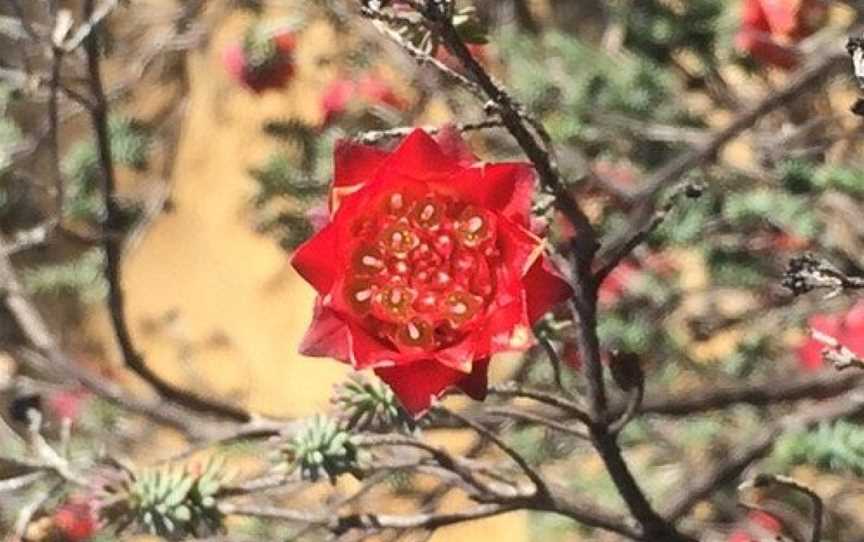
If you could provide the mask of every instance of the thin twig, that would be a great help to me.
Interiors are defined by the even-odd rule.
[[[699,502],[716,491],[718,487],[735,479],[751,464],[769,453],[782,433],[789,431],[800,431],[822,422],[859,414],[864,412],[864,395],[856,389],[843,395],[811,407],[805,411],[788,415],[760,430],[758,435],[748,438],[743,442],[731,447],[736,451],[725,459],[708,470],[700,469],[701,474],[689,477],[691,481],[686,488],[676,490],[674,497],[663,507],[664,515],[672,522],[684,516]]]
[[[707,143],[683,154],[659,170],[643,183],[643,187],[633,193],[632,200],[639,202],[626,225],[609,240],[604,242],[598,254],[596,269],[606,269],[627,250],[623,247],[634,246],[633,238],[643,235],[645,231],[650,231],[651,224],[655,219],[656,196],[662,189],[678,181],[691,170],[715,159],[720,151],[740,134],[751,127],[764,116],[784,106],[802,95],[811,87],[821,82],[833,72],[844,65],[845,55],[839,52],[830,54],[818,61],[779,91],[771,93],[753,107],[739,114],[732,123],[715,134]]]
[[[418,128],[411,126],[384,130],[364,132],[353,138],[356,142],[364,144],[375,144],[387,140],[405,137]],[[491,119],[472,123],[458,123],[452,126],[461,133],[498,128],[502,126],[501,121],[496,119]],[[421,128],[427,133],[431,135],[437,134],[442,128],[438,126],[429,126]]]
[[[537,496],[542,499],[547,498],[550,492],[545,480],[539,472],[525,460],[525,458],[499,437],[493,432],[481,424],[463,415],[445,407],[437,407],[436,409],[445,414],[454,417],[480,434],[486,437],[515,462],[523,472],[531,481],[534,485]]]

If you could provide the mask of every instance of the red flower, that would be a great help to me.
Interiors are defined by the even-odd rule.
[[[55,527],[63,542],[85,542],[95,535],[98,529],[98,521],[94,509],[88,502],[81,500],[75,500],[66,503],[56,510],[53,515],[53,522]]]
[[[90,394],[84,390],[79,389],[75,390],[61,390],[54,393],[48,397],[46,406],[51,413],[58,419],[63,419],[67,418],[73,421],[77,419],[86,406],[86,402],[90,399]]]
[[[598,288],[598,302],[604,306],[610,306],[615,304],[628,290],[632,286],[635,279],[640,275],[641,271],[640,267],[628,261],[623,261],[610,272]]]
[[[783,532],[783,527],[780,521],[774,516],[762,510],[753,510],[748,514],[747,521],[750,528],[746,529],[742,528],[735,530],[729,538],[727,542],[758,542],[761,540],[766,540],[765,535],[778,535]]]
[[[321,104],[325,125],[330,124],[354,106],[361,109],[365,109],[374,106],[386,106],[401,111],[406,109],[408,105],[404,99],[395,93],[392,87],[383,78],[367,73],[355,80],[345,77],[338,78],[332,81],[323,94]]]
[[[428,408],[432,398],[455,386],[477,400],[485,397],[490,356],[500,352],[526,350],[532,343],[531,325],[554,304],[566,298],[571,291],[543,253],[543,241],[529,231],[530,208],[535,186],[534,169],[523,163],[479,163],[455,131],[445,130],[438,142],[418,128],[392,152],[343,141],[335,152],[335,177],[331,195],[331,222],[298,250],[291,263],[318,292],[314,318],[300,348],[305,355],[336,358],[359,369],[371,368],[391,387],[407,409],[417,416]]]
[[[840,315],[816,314],[810,317],[808,321],[809,327],[837,339],[840,344],[848,348],[858,356],[864,356],[864,301],[858,301],[847,313]],[[801,368],[807,371],[814,371],[823,367],[823,359],[821,353],[825,345],[813,338],[809,338],[796,350]]]
[[[749,54],[759,62],[787,70],[795,69],[799,62],[799,55],[794,45],[817,30],[823,21],[827,11],[827,4],[822,0],[744,0],[741,25],[735,39],[736,46]]]
[[[282,88],[295,74],[294,52],[296,47],[296,35],[292,32],[265,33],[254,27],[247,32],[243,42],[230,45],[223,52],[223,64],[232,79],[256,93],[260,93],[266,90]]]

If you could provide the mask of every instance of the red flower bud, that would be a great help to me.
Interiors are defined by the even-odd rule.
[[[233,80],[257,94],[269,89],[283,88],[295,73],[294,53],[297,40],[294,32],[263,33],[260,29],[252,27],[247,34],[242,43],[231,44],[224,50],[222,59],[224,67]]]
[[[385,106],[398,111],[403,111],[409,107],[407,101],[397,94],[386,80],[374,74],[366,73],[355,80],[344,77],[333,80],[325,90],[321,100],[321,106],[325,125],[332,123],[339,117],[354,108],[365,109],[375,106]]]
[[[56,530],[63,542],[85,542],[95,535],[98,529],[98,522],[94,509],[87,501],[69,501],[55,511],[52,518]]]

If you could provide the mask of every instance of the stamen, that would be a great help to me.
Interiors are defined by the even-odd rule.
[[[375,257],[370,255],[365,255],[367,256],[363,256],[361,260],[364,265],[371,267],[378,268],[383,267],[383,262]]]

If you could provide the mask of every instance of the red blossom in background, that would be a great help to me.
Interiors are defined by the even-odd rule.
[[[54,527],[62,542],[85,542],[91,539],[98,531],[98,521],[95,510],[89,502],[79,499],[73,499],[59,507],[52,516]]]
[[[437,141],[418,128],[392,152],[343,141],[335,152],[335,176],[331,194],[331,222],[298,250],[291,263],[318,292],[314,318],[301,346],[301,352],[309,356],[332,357],[361,369],[371,368],[392,388],[406,409],[417,416],[428,408],[432,399],[454,386],[476,399],[485,398],[490,357],[502,351],[523,351],[533,345],[532,324],[552,306],[570,295],[570,289],[543,252],[544,242],[529,230],[531,202],[535,189],[535,171],[525,163],[479,163],[455,131],[446,129]]]
[[[799,54],[794,45],[816,31],[824,19],[827,12],[827,4],[822,0],[744,0],[741,25],[735,39],[736,46],[763,64],[787,70],[795,69],[800,61]]]
[[[360,108],[364,109],[374,106],[384,106],[401,111],[407,109],[409,105],[407,101],[396,93],[388,82],[375,74],[367,73],[356,79],[341,77],[333,80],[325,90],[321,99],[321,105],[323,113],[324,125],[330,124],[354,108]]]
[[[55,392],[48,396],[46,403],[46,407],[51,414],[58,419],[68,419],[75,421],[81,414],[90,398],[90,393],[85,390],[78,389],[74,390],[60,390]]]
[[[864,301],[859,301],[844,314],[813,314],[808,321],[809,327],[834,338],[842,345],[848,348],[858,356],[864,356]],[[798,357],[801,368],[808,371],[814,371],[822,368],[824,363],[821,352],[824,347],[822,343],[811,337],[806,340],[797,350]]]
[[[269,89],[278,89],[284,87],[295,73],[294,53],[297,41],[296,35],[290,31],[285,31],[264,33],[260,29],[253,27],[247,33],[242,43],[231,44],[224,50],[222,59],[224,67],[233,80],[257,94]]]
[[[767,540],[766,536],[775,536],[780,535],[783,531],[783,527],[780,521],[774,516],[762,510],[753,510],[748,514],[747,521],[749,528],[742,528],[733,532],[728,539],[728,542],[759,542],[763,540]]]
[[[604,306],[610,306],[615,304],[628,290],[641,273],[640,267],[630,261],[624,260],[610,272],[598,288],[598,302]]]

